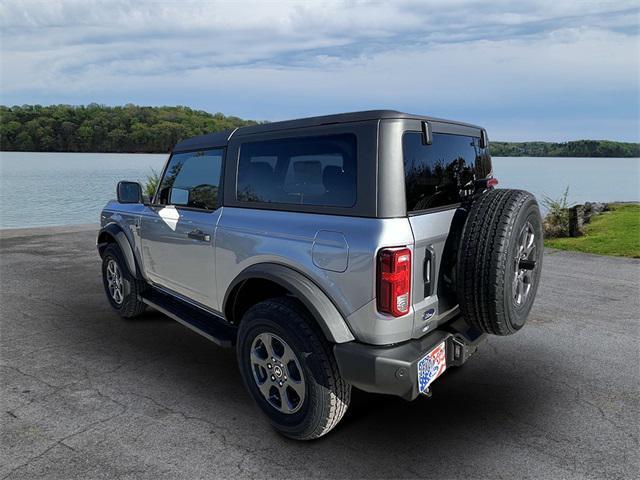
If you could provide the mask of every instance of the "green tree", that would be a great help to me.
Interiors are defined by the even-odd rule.
[[[85,106],[55,105],[46,106],[36,105],[26,105],[10,107],[0,106],[0,148],[9,151],[17,150],[123,152],[165,152],[183,138],[257,123],[252,121],[194,110],[187,107],[146,107],[129,104],[121,107],[109,107],[93,103]]]
[[[165,153],[182,139],[194,136],[258,123],[218,112],[213,114],[183,106],[167,107],[151,107],[128,104],[123,106],[111,107],[92,103],[85,106],[57,105],[42,106],[38,105],[0,106],[0,149],[7,151],[38,151],[151,152]],[[640,143],[628,143],[603,140],[579,140],[563,143],[541,142],[491,142],[491,155],[498,156],[625,157],[640,157]]]

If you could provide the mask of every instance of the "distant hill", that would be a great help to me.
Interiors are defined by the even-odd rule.
[[[203,134],[258,123],[219,113],[214,114],[185,107],[149,107],[130,105],[111,107],[95,104],[84,106],[54,105],[49,106],[27,105],[12,107],[0,106],[0,149],[4,151],[54,151],[77,152],[159,153],[166,152],[181,139]]]
[[[10,107],[0,106],[0,149],[4,151],[110,152],[125,153],[165,153],[181,139],[212,132],[259,123],[220,113],[214,114],[181,106],[148,107],[129,104],[121,107],[112,107],[94,104],[83,106],[55,105],[46,106],[28,105]],[[491,155],[498,156],[618,157],[640,157],[640,144],[598,140],[580,140],[563,143],[535,142],[491,142]]]
[[[605,140],[578,140],[560,143],[544,142],[507,142],[491,141],[490,146],[491,155],[496,156],[504,156],[559,157],[640,157],[640,143],[620,142]]]

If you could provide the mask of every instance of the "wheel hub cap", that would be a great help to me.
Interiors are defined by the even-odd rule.
[[[277,410],[286,414],[296,413],[302,406],[305,396],[305,383],[300,362],[291,348],[282,338],[270,333],[261,333],[254,338],[251,347],[250,361],[254,380],[263,397]]]
[[[119,266],[115,260],[109,259],[107,266],[106,273],[108,290],[111,297],[114,302],[119,305],[122,304],[124,298],[123,293],[124,292],[122,275]]]
[[[531,223],[527,222],[522,229],[518,237],[517,251],[514,261],[514,276],[512,284],[512,288],[513,302],[516,307],[520,307],[525,304],[528,298],[535,279],[536,271],[536,259],[537,253],[536,249],[535,232]]]

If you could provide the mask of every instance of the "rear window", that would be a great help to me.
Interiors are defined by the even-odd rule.
[[[238,170],[237,197],[238,201],[341,207],[351,207],[356,203],[357,163],[356,138],[354,134],[341,134],[312,137],[299,137],[247,143],[241,146]]]
[[[480,147],[480,139],[475,137],[447,134],[434,133],[431,146],[423,144],[421,132],[406,132],[403,137],[403,148],[407,212],[413,212],[435,208],[454,206],[460,202],[463,196],[473,192],[473,180],[485,177],[491,173],[491,163],[487,150]]]

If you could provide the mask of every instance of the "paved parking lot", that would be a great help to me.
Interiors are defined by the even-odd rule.
[[[335,431],[319,441],[299,444],[274,433],[243,389],[232,352],[221,349],[173,321],[151,311],[140,319],[124,321],[111,311],[102,291],[99,259],[94,247],[94,231],[69,232],[41,230],[0,233],[0,343],[1,419],[0,478],[203,478],[207,477],[350,478],[639,478],[639,373],[640,261],[547,251],[541,289],[527,327],[514,337],[491,338],[467,365],[444,375],[434,386],[434,396],[409,403],[399,399],[356,392],[348,414]]]

